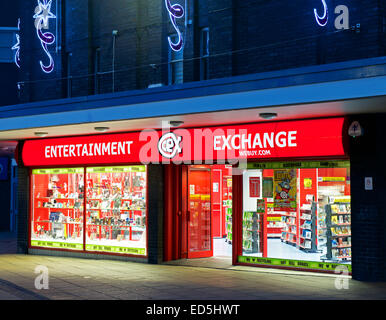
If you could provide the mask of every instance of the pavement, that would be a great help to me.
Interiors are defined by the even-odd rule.
[[[16,254],[16,242],[12,235],[0,234],[0,300],[386,300],[386,283],[369,283],[356,281],[347,276],[343,281],[348,289],[336,287],[336,283],[341,284],[334,275],[233,266],[224,257],[217,266],[204,260],[198,260],[194,263],[185,260],[157,265],[120,261],[86,259]],[[42,275],[39,270],[47,270],[48,289],[35,287],[42,283]]]
[[[12,253],[16,253],[17,248],[16,245],[16,235],[15,233],[7,232],[0,232],[0,255],[3,254]]]

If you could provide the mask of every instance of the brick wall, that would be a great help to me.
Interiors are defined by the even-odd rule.
[[[385,239],[386,221],[385,217],[386,199],[385,195],[386,191],[386,168],[384,164],[384,160],[386,156],[386,144],[384,139],[385,133],[384,125],[386,117],[383,113],[379,115],[365,115],[350,118],[350,122],[356,120],[360,123],[364,130],[364,136],[350,139],[351,184],[352,226],[352,258],[353,278],[359,280],[372,281],[386,280],[385,263]],[[366,191],[364,185],[365,177],[373,177],[374,191]]]
[[[28,168],[23,166],[21,156],[21,152],[19,152],[17,162],[18,163],[17,176],[18,181],[17,188],[17,205],[18,211],[16,219],[17,231],[17,252],[20,253],[26,254],[28,250],[29,224],[28,220],[29,216],[30,190],[29,172]],[[20,142],[18,146],[19,150],[22,150],[23,143]]]
[[[317,8],[322,13],[321,1],[310,1],[306,2],[298,0],[290,1],[274,1],[248,0],[238,4],[235,10],[235,23],[237,30],[234,36],[235,50],[240,53],[235,54],[235,73],[242,74],[299,67],[303,66],[373,57],[383,53],[379,52],[378,34],[379,30],[379,18],[378,1],[334,0],[326,1],[329,9],[329,21],[325,27],[320,27],[315,21],[313,9]],[[350,26],[361,23],[361,33],[356,33],[349,30],[337,31],[334,26],[335,15],[334,10],[336,6],[341,4],[345,5],[349,8],[350,16]]]
[[[2,206],[0,214],[0,232],[3,231],[10,231],[10,219],[11,215],[10,211],[11,199],[11,178],[12,172],[11,161],[12,160],[8,159],[7,169],[8,173],[8,179],[6,180],[0,180],[0,202]]]
[[[115,66],[114,91],[120,91],[147,87],[151,83],[158,83],[161,73],[159,69],[155,71],[151,68],[150,64],[160,64],[162,60],[161,27],[162,8],[160,2],[138,0],[129,2],[122,0],[115,1],[104,1],[94,2],[92,17],[92,45],[94,48],[99,47],[101,51],[100,70],[104,74],[100,76],[101,84],[101,92],[112,92],[113,48],[113,40],[112,31],[117,29],[118,33],[116,38],[115,47]]]
[[[185,43],[184,54],[184,82],[199,80],[199,63],[200,29],[208,26],[210,30],[210,78],[216,78],[351,60],[385,55],[386,24],[385,5],[377,0],[362,1],[356,0],[327,0],[330,16],[327,27],[320,27],[315,20],[313,11],[315,7],[321,12],[322,8],[320,0],[309,2],[298,0],[289,1],[259,0],[224,0],[198,1],[188,0],[186,10],[186,19],[178,19],[177,23],[184,34]],[[72,76],[72,96],[80,96],[94,93],[95,50],[100,47],[99,80],[100,93],[147,88],[150,84],[161,83],[167,84],[168,52],[167,35],[175,33],[163,1],[141,0],[130,1],[122,0],[61,1],[63,5],[63,16],[60,20],[64,33],[60,39],[62,48],[56,53],[52,46],[50,50],[56,58],[56,71],[50,75],[42,74],[38,61],[45,58],[33,27],[32,14],[37,3],[29,1],[22,9],[24,70],[21,75],[21,80],[34,81],[23,88],[23,101],[44,99],[66,96],[66,81],[60,79],[67,76],[65,53],[72,52],[71,64],[69,72]],[[361,23],[360,33],[345,30],[339,32],[334,28],[335,8],[339,4],[347,5],[350,13],[350,26]],[[114,86],[112,76],[113,62],[113,30],[118,30],[115,45],[115,71]],[[179,3],[185,6],[185,0],[172,0],[172,4]]]
[[[5,77],[1,77],[0,82],[0,105],[10,105],[18,103],[17,92],[17,79],[18,69],[14,62],[8,63],[0,63],[0,75],[8,75]],[[0,27],[11,27],[16,28],[18,21],[18,2],[0,2]],[[16,42],[8,44],[12,47]]]
[[[63,27],[64,31],[64,35],[63,44],[61,52],[63,56],[64,69],[63,72],[64,77],[72,77],[71,82],[64,81],[63,86],[65,87],[70,86],[70,92],[69,96],[85,96],[92,92],[92,87],[93,79],[86,75],[91,75],[93,71],[91,66],[93,48],[91,42],[91,34],[89,30],[89,23],[93,22],[91,10],[92,1],[84,1],[68,0],[64,2],[63,18],[64,23]]]
[[[163,203],[164,197],[163,174],[163,165],[149,165],[148,168],[148,238],[148,262],[156,264],[163,261]]]

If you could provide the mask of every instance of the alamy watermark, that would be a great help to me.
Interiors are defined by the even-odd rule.
[[[42,265],[39,265],[35,267],[34,273],[39,275],[35,278],[34,284],[36,289],[39,290],[43,290],[41,289],[48,290],[49,288],[49,271],[47,267]]]
[[[171,131],[170,127],[167,123],[163,123],[161,138],[158,131],[151,129],[142,130],[138,140],[145,142],[139,152],[139,159],[142,164],[173,164],[202,165],[225,164],[234,166],[233,175],[240,175],[246,167],[249,152],[256,152],[248,150],[253,146],[264,143],[259,141],[253,141],[251,133],[248,135],[247,130],[240,130],[236,133],[235,129],[218,129],[203,128],[190,130],[181,128]],[[255,154],[258,156],[268,156],[269,151]],[[158,155],[163,156],[160,162],[159,159]]]
[[[349,272],[347,267],[343,265],[341,265],[336,267],[334,273],[338,275],[337,276],[334,283],[337,290],[341,290],[343,289],[348,290],[349,288]]]

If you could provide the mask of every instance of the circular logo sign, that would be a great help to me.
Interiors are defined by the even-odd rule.
[[[359,122],[357,121],[353,121],[348,130],[348,134],[352,137],[358,137],[363,135],[363,130]]]
[[[164,134],[160,139],[158,143],[158,149],[161,155],[166,158],[170,159],[174,158],[177,154],[182,152],[181,146],[180,146],[182,138],[177,136],[174,133],[171,132]]]

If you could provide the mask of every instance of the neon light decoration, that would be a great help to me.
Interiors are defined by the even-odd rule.
[[[180,51],[183,47],[183,39],[182,34],[178,26],[177,27],[176,19],[182,18],[184,15],[184,7],[178,4],[171,5],[170,1],[169,0],[165,0],[165,4],[168,11],[171,22],[178,35],[178,41],[175,43],[172,41],[170,36],[168,37],[168,41],[171,49],[175,51]]]
[[[319,26],[323,26],[322,27],[326,25],[328,21],[328,8],[326,3],[325,0],[321,0],[324,8],[324,12],[322,16],[319,16],[317,9],[314,8],[314,12],[315,18]]]
[[[14,59],[17,67],[20,68],[20,61],[21,63],[20,54],[20,35],[18,34],[16,34],[16,43],[12,48],[12,50],[16,50]],[[18,20],[18,29],[20,32],[20,17]]]
[[[51,11],[52,0],[38,0],[38,5],[35,9],[35,14],[33,17],[35,20],[35,26],[37,33],[37,35],[41,43],[42,47],[44,51],[48,57],[49,61],[49,65],[44,65],[42,61],[40,61],[41,69],[42,67],[43,72],[47,73],[51,73],[54,69],[54,61],[51,55],[48,50],[47,46],[55,43],[55,36],[50,32],[42,32],[42,29],[49,29],[49,19],[56,19],[56,17]]]

